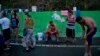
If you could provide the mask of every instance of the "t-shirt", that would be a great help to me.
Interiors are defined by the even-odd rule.
[[[51,25],[49,24],[47,28],[49,31],[54,32],[56,31],[56,26],[55,25]]]
[[[33,20],[31,18],[27,18],[26,20],[25,18],[25,27],[28,28],[32,29],[33,27]]]
[[[6,29],[10,28],[10,20],[6,17],[0,19],[0,23],[2,27],[3,30]]]
[[[75,27],[75,19],[73,15],[67,18],[67,28],[72,29],[76,28]]]

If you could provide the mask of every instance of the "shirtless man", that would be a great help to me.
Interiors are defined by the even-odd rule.
[[[85,55],[83,56],[92,56],[91,51],[92,39],[94,35],[95,35],[97,30],[96,25],[92,18],[87,17],[83,18],[81,17],[77,17],[76,20],[76,22],[80,24],[82,28],[82,32],[83,34],[82,35],[84,36],[82,36],[85,41],[84,40],[85,44]],[[87,27],[87,31],[85,31],[85,25]]]

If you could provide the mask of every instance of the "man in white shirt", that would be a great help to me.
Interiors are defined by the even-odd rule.
[[[3,32],[3,36],[5,40],[6,47],[7,49],[10,48],[10,20],[6,17],[6,13],[3,13],[2,16],[1,20],[0,18],[0,23],[2,27]]]

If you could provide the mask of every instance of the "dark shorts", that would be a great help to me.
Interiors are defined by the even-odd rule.
[[[3,32],[3,36],[5,40],[5,41],[10,40],[11,36],[10,38],[10,28],[6,29],[4,29]]]
[[[91,33],[89,33],[91,34],[87,36],[88,45],[92,45],[92,39],[95,34],[96,34],[97,28],[95,27],[93,32]],[[90,31],[88,28],[87,33]]]
[[[15,27],[10,27],[13,29],[19,28],[17,26]]]
[[[74,38],[75,36],[75,29],[72,29],[66,28],[66,35],[67,37],[71,37]]]

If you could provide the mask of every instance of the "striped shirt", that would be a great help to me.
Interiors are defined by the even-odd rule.
[[[74,29],[75,27],[75,19],[73,15],[67,18],[67,21],[68,19],[67,26],[66,27],[70,29]]]

